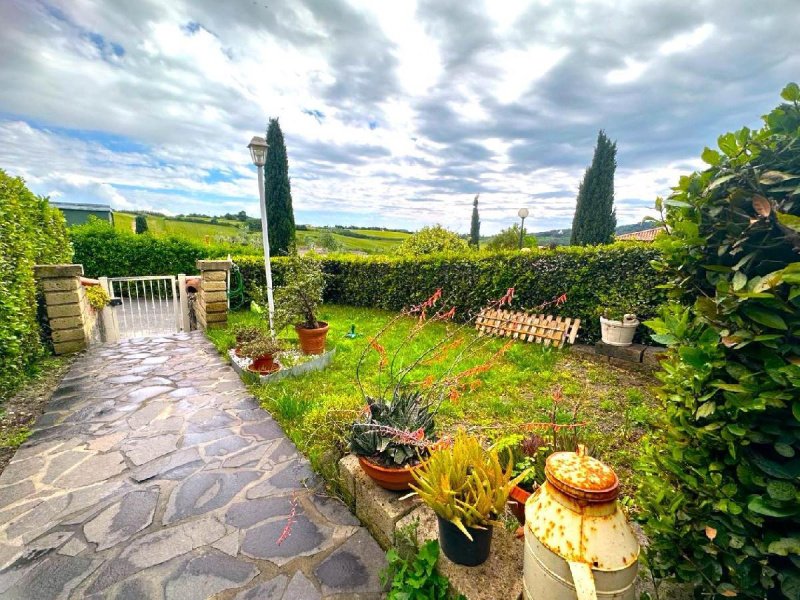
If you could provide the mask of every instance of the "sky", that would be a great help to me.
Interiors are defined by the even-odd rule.
[[[105,203],[119,210],[154,210],[168,214],[246,212],[259,215],[256,173],[246,146],[253,135],[264,135],[269,117],[278,117],[286,140],[296,222],[323,225],[371,225],[412,229],[437,223],[459,232],[468,232],[473,196],[480,194],[481,233],[490,235],[516,221],[519,207],[530,208],[526,229],[541,230],[571,226],[577,189],[601,128],[617,142],[616,207],[618,224],[635,223],[650,213],[656,195],[666,195],[681,175],[702,167],[699,153],[722,133],[745,126],[758,127],[761,116],[777,104],[782,86],[800,79],[799,0],[419,0],[226,0],[49,0],[0,0],[0,169],[24,177],[33,191],[59,201]]]

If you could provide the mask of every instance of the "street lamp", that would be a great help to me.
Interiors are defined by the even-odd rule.
[[[270,332],[273,337],[275,336],[274,325],[273,321],[274,315],[273,289],[269,246],[267,213],[266,208],[263,168],[265,166],[268,149],[268,145],[263,137],[254,136],[248,146],[250,151],[253,164],[257,167],[263,244],[264,252],[264,258],[267,287],[268,311]]]
[[[529,216],[529,212],[527,208],[522,208],[518,210],[518,215],[521,219],[521,223],[519,241],[519,249],[522,249],[523,245],[524,231],[524,222],[525,218]]]

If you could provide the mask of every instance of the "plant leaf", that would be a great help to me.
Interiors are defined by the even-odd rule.
[[[771,213],[772,208],[770,202],[764,197],[760,195],[754,195],[752,199],[752,206],[758,216],[764,217],[768,217]]]

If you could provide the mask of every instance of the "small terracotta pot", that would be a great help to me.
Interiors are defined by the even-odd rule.
[[[525,521],[525,506],[526,502],[531,495],[531,493],[516,485],[511,491],[507,502],[510,509],[519,522],[519,523],[524,525]]]
[[[279,365],[275,364],[273,354],[267,354],[253,359],[253,362],[248,367],[249,371],[261,374],[268,374],[279,370]]]
[[[390,468],[384,467],[373,462],[366,458],[359,456],[358,459],[363,471],[378,485],[383,488],[388,490],[399,491],[408,490],[410,482],[413,482],[412,472],[417,466],[394,468]]]
[[[244,358],[244,357],[241,353],[241,348],[238,344],[234,349],[234,354],[239,358]]]
[[[312,354],[322,354],[325,350],[325,342],[329,327],[327,322],[321,321],[317,321],[321,326],[317,328],[310,329],[300,325],[295,325],[295,329],[298,335],[301,349],[303,353],[307,355]]]

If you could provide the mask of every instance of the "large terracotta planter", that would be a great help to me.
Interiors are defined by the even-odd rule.
[[[379,465],[359,455],[358,459],[363,471],[378,485],[385,489],[396,491],[408,490],[410,484],[413,480],[412,473],[415,467],[389,468]]]
[[[295,329],[298,335],[301,349],[304,354],[323,354],[325,350],[325,342],[329,327],[327,322],[322,321],[318,321],[321,327],[311,329],[300,325],[295,325]]]
[[[251,364],[247,367],[249,371],[263,375],[272,373],[280,369],[280,366],[274,362],[274,356],[271,354],[270,354],[255,358]]]
[[[520,524],[524,525],[525,521],[525,504],[530,496],[531,493],[516,485],[510,492],[508,500],[508,505],[511,511],[518,520]]]

